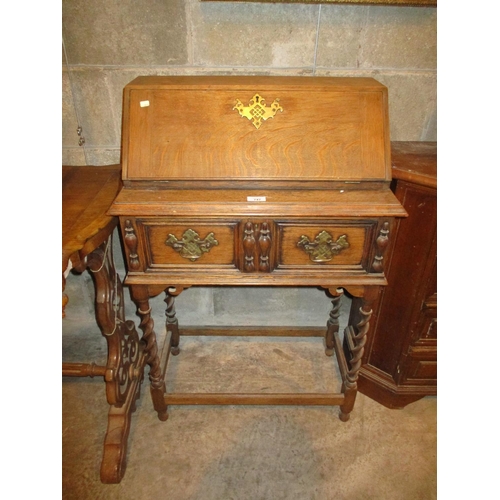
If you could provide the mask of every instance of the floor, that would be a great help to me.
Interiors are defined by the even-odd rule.
[[[174,500],[364,500],[424,500],[436,498],[436,428],[437,398],[425,398],[400,410],[390,410],[359,393],[350,422],[344,423],[338,419],[338,408],[273,406],[171,406],[167,422],[159,421],[152,406],[146,377],[132,422],[125,476],[119,485],[103,485],[99,479],[100,460],[107,421],[107,407],[102,378],[62,378],[62,490],[64,499],[131,499],[154,498]],[[334,358],[325,357],[322,338],[301,338],[181,337],[181,354],[170,361],[167,379],[168,390],[238,392],[337,391],[341,388]],[[70,299],[63,322],[63,360],[104,362],[106,345],[92,318],[91,284],[88,277],[70,275],[67,286]],[[160,340],[164,339],[164,303],[159,298],[153,305],[155,328]],[[182,328],[182,309],[193,308],[180,302],[177,311]]]

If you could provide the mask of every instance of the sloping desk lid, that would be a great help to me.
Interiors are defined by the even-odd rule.
[[[372,78],[204,76],[200,77],[138,77],[124,88],[122,151],[123,180],[206,181],[210,180],[329,181],[387,181],[391,178],[387,88]]]

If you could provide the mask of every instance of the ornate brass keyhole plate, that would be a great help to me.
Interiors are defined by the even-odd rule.
[[[197,232],[191,229],[187,229],[183,234],[182,239],[178,240],[176,236],[172,234],[169,234],[165,244],[171,247],[180,254],[181,257],[194,261],[195,261],[210,250],[214,246],[218,245],[220,243],[216,240],[213,232],[210,233],[202,240]]]
[[[301,235],[301,236],[297,244],[298,247],[303,249],[308,255],[311,261],[319,263],[323,262],[327,262],[333,259],[334,256],[339,254],[343,250],[350,246],[347,240],[347,235],[342,235],[334,242],[332,235],[326,231],[321,231],[312,242],[306,235]]]
[[[251,100],[249,106],[244,106],[238,98],[236,101],[236,105],[232,108],[237,110],[241,116],[251,120],[256,129],[259,129],[263,121],[274,117],[278,110],[282,112],[283,110],[279,103],[279,99],[274,100],[269,108],[265,103],[265,99],[258,94],[255,94]]]

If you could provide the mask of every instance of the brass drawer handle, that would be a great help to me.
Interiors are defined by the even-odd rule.
[[[169,234],[165,244],[171,247],[180,254],[181,257],[188,259],[194,262],[204,254],[202,253],[207,253],[212,247],[217,245],[220,243],[215,239],[213,231],[210,233],[202,240],[197,232],[191,229],[187,229],[183,234],[182,239],[178,240],[175,235]]]
[[[274,117],[278,110],[282,112],[283,110],[279,103],[279,99],[274,100],[269,108],[265,103],[265,99],[258,94],[255,94],[251,100],[249,106],[244,106],[238,98],[236,101],[236,105],[232,108],[237,110],[241,116],[251,120],[256,129],[259,129],[262,123],[262,120],[266,120]]]
[[[339,254],[343,250],[350,246],[347,240],[347,235],[342,235],[334,242],[332,235],[326,231],[322,231],[315,237],[314,241],[311,242],[307,236],[303,235],[302,234],[297,244],[298,247],[301,248],[308,254],[311,261],[320,263],[330,261],[334,256]]]

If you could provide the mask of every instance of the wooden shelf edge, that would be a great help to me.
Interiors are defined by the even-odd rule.
[[[269,393],[265,394],[257,393],[172,393],[165,395],[165,403],[168,405],[296,405],[319,406],[336,406],[344,404],[344,395],[340,393],[334,393],[330,394],[326,393]]]

